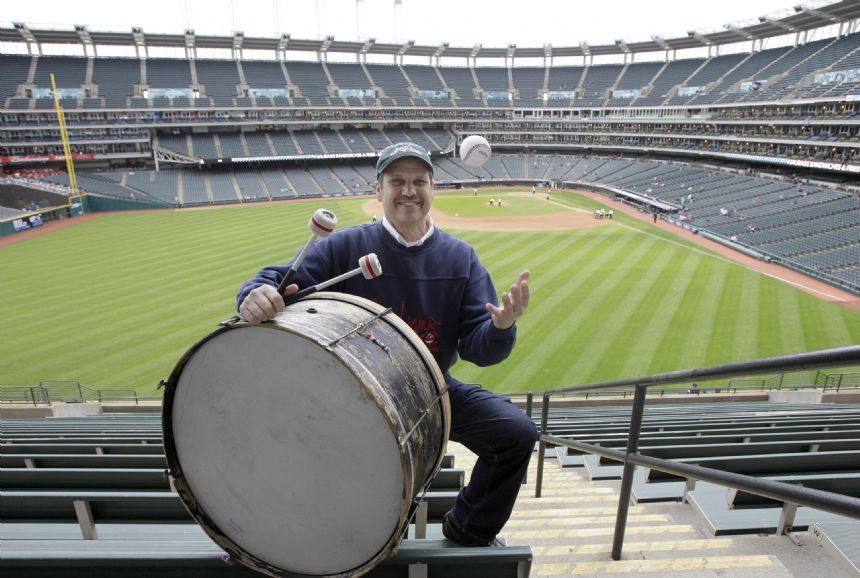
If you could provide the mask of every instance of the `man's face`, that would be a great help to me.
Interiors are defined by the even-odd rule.
[[[432,179],[431,174],[427,166],[419,160],[411,158],[405,158],[394,162],[386,169],[375,186],[375,190],[378,200],[382,202],[386,216],[395,228],[405,236],[407,232],[421,228],[427,215],[430,210],[433,198]]]

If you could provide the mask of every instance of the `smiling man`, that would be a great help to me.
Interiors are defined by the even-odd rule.
[[[332,290],[364,297],[390,308],[416,332],[431,352],[445,377],[452,410],[450,439],[462,443],[479,456],[468,485],[460,491],[454,508],[444,516],[443,535],[464,546],[490,546],[510,515],[537,438],[536,428],[530,419],[508,400],[478,386],[460,383],[448,373],[459,357],[483,367],[498,363],[509,357],[516,340],[516,320],[526,309],[529,302],[528,271],[523,271],[498,302],[492,280],[473,249],[466,243],[435,227],[429,214],[433,200],[433,164],[427,149],[408,141],[384,148],[377,162],[375,192],[385,209],[382,222],[367,223],[335,232],[312,245],[285,296],[352,270],[361,256],[376,252],[385,273],[371,283],[357,275],[333,286]],[[251,323],[264,322],[284,309],[284,298],[276,290],[289,265],[267,267],[242,286],[237,298],[240,314]]]

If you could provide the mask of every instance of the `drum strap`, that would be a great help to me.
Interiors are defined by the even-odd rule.
[[[391,307],[388,307],[371,318],[360,323],[350,330],[325,344],[320,343],[324,348],[329,349],[341,340],[357,332],[359,332],[367,328],[372,323],[392,311]]]

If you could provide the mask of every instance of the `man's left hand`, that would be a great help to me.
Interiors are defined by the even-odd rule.
[[[500,329],[508,329],[513,325],[518,317],[522,315],[528,306],[530,293],[529,292],[528,279],[530,275],[530,271],[526,270],[519,275],[517,282],[510,286],[510,290],[502,294],[499,308],[490,303],[486,303],[486,309],[491,315],[494,326]]]

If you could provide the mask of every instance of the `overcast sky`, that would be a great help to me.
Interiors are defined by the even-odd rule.
[[[640,41],[658,35],[666,37],[683,36],[689,30],[719,30],[726,24],[754,20],[762,15],[786,12],[803,0],[723,0],[703,2],[694,0],[471,0],[286,0],[146,0],[142,2],[102,1],[5,0],[0,18],[4,27],[13,22],[25,22],[33,28],[69,28],[75,24],[85,24],[92,30],[127,31],[133,26],[142,27],[145,32],[181,33],[185,28],[192,28],[199,34],[229,34],[233,31],[243,31],[246,36],[271,36],[289,33],[294,38],[314,39],[332,35],[339,40],[374,38],[379,42],[414,40],[420,44],[449,43],[456,46],[502,47],[512,43],[525,47],[577,45],[581,41],[596,44],[612,43],[617,39]],[[827,4],[824,0],[806,0],[811,5]]]

